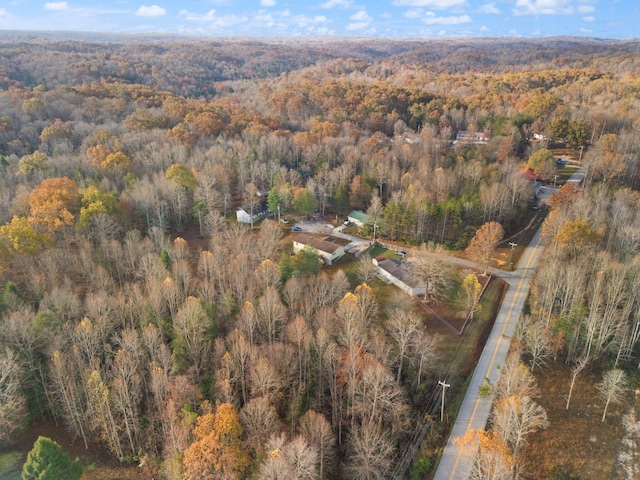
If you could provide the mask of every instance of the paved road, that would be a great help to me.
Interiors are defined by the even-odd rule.
[[[497,367],[504,364],[510,345],[510,339],[514,332],[526,300],[534,270],[544,248],[544,242],[539,229],[526,249],[515,271],[515,276],[507,280],[510,285],[482,354],[476,367],[436,473],[435,480],[460,480],[467,479],[470,473],[473,448],[463,448],[455,441],[471,429],[484,429],[491,409],[493,398],[489,396],[482,398],[479,394],[479,389],[488,377],[490,384],[496,383],[500,372]]]
[[[463,447],[457,442],[468,430],[485,429],[492,405],[493,396],[481,398],[478,391],[487,378],[492,385],[498,380],[500,374],[498,367],[504,364],[510,345],[510,340],[515,330],[527,297],[531,280],[536,266],[542,254],[545,243],[539,228],[520,260],[515,272],[515,276],[507,275],[503,271],[502,276],[510,285],[491,333],[476,367],[434,478],[434,480],[468,480],[471,470],[473,456],[478,448],[473,446]],[[539,194],[543,202],[547,201],[555,189],[543,187]],[[585,173],[581,168],[567,182],[580,183]]]

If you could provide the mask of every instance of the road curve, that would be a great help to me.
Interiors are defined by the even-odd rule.
[[[514,274],[509,280],[510,285],[489,337],[476,367],[434,478],[436,480],[465,480],[469,478],[475,446],[462,447],[457,440],[465,435],[470,429],[485,429],[493,401],[493,396],[480,397],[479,390],[487,378],[491,384],[496,382],[500,374],[499,367],[504,364],[510,345],[510,340],[515,330],[527,298],[530,283],[536,266],[544,248],[544,241],[539,228],[522,256]]]

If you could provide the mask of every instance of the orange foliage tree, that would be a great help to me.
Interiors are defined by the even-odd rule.
[[[35,187],[29,196],[28,201],[30,210],[29,221],[38,227],[47,231],[55,232],[74,223],[74,215],[77,205],[77,183],[67,177],[45,179],[41,184]]]
[[[227,402],[218,406],[215,413],[209,413],[198,417],[196,426],[193,431],[197,438],[185,451],[183,460],[184,472],[184,480],[231,479],[237,479],[244,478],[244,474],[249,464],[249,457],[243,449],[240,438],[243,432],[235,407]]]

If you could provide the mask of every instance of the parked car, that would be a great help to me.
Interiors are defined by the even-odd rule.
[[[347,220],[348,221],[344,221],[343,224],[345,226],[349,226],[350,224],[351,223]]]
[[[296,225],[297,226],[293,226],[292,229],[293,232],[301,232],[302,230],[302,228]]]
[[[404,258],[406,256],[406,252],[404,251],[399,251],[398,250],[397,255],[399,255],[399,256]]]

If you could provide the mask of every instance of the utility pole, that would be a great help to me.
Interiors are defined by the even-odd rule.
[[[556,182],[558,175],[559,174],[555,174],[553,175],[554,177],[554,188],[556,188]]]
[[[374,247],[375,247],[377,223],[374,222],[373,229],[373,239],[372,243]]]
[[[277,206],[278,218],[278,223],[280,223],[280,206],[279,202]]]
[[[438,384],[442,386],[443,392],[442,390],[441,410],[441,422],[443,421],[444,411],[445,393],[445,389],[451,386],[443,381],[439,381]]]
[[[517,243],[511,242],[509,242],[510,248],[511,246],[510,257],[510,267],[512,271],[513,269],[513,259],[514,249],[517,245]]]

